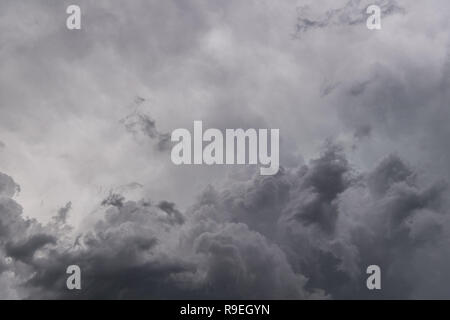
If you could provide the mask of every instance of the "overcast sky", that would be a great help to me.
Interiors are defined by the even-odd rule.
[[[0,261],[0,298],[385,298],[450,297],[448,293],[450,260],[447,182],[450,178],[450,91],[450,3],[446,0],[415,1],[409,0],[162,1],[120,0],[76,1],[81,8],[81,30],[66,29],[66,7],[75,1],[37,0],[33,1],[1,0],[0,5]],[[280,128],[280,173],[273,177],[261,177],[255,166],[176,166],[171,163],[168,136],[175,128],[192,129],[194,120],[202,120],[204,128]],[[86,288],[77,293],[65,290],[65,269],[70,263],[81,266]],[[382,292],[369,292],[365,287],[365,268],[370,264],[379,264],[386,280]],[[371,4],[380,5],[382,30],[367,30],[365,9]]]

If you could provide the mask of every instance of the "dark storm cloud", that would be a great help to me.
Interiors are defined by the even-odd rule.
[[[366,22],[368,16],[366,10],[369,5],[377,5],[380,7],[383,17],[398,13],[403,13],[405,10],[397,4],[396,0],[362,1],[364,0],[349,0],[341,7],[335,9],[327,10],[322,16],[315,18],[311,17],[308,13],[309,8],[304,6],[298,8],[298,13],[296,27],[296,35],[299,36],[303,33],[313,29],[320,29],[332,26],[349,26],[362,24]]]
[[[260,181],[232,200],[227,193],[224,202],[219,207],[226,206],[225,212],[230,211],[235,220],[245,222],[251,227],[262,232],[261,221],[267,221],[267,226],[272,226],[272,231],[263,233],[284,247],[293,269],[309,278],[308,287],[320,288],[334,297],[404,297],[410,297],[415,281],[426,281],[430,269],[419,270],[416,274],[406,276],[401,267],[422,258],[422,248],[432,251],[431,247],[437,243],[444,243],[448,237],[448,231],[444,234],[443,218],[447,212],[446,206],[447,188],[446,183],[436,182],[428,186],[421,185],[413,171],[399,157],[391,156],[382,161],[372,172],[362,175],[352,172],[343,154],[333,147],[326,150],[321,158],[311,162],[310,166],[292,174],[286,171],[274,177],[266,178],[272,182],[263,184],[266,188],[257,187],[259,195],[267,201],[266,192],[275,195],[273,185],[284,186],[284,201],[279,203],[276,196],[268,204],[269,209],[267,213],[253,205],[248,205],[247,195],[252,195],[252,199],[257,199],[252,188],[262,185]],[[389,274],[387,282],[381,294],[369,294],[364,285],[365,267],[371,264],[378,264]],[[443,255],[442,261],[448,260],[448,253],[438,251],[433,254]],[[433,295],[433,292],[419,292],[419,296]],[[438,269],[443,270],[446,264],[442,262]]]
[[[50,235],[44,234],[36,234],[25,240],[18,243],[12,243],[10,242],[6,243],[5,248],[6,255],[10,257],[19,261],[26,261],[32,258],[32,257],[37,250],[43,247],[48,244],[56,244],[56,238]]]
[[[176,223],[180,224],[184,222],[184,220],[183,216],[180,211],[176,210],[175,204],[167,201],[162,201],[156,206],[168,214],[171,219]]]
[[[48,259],[34,260],[33,267],[38,271],[25,285],[31,290],[33,298],[149,298],[170,297],[177,294],[176,285],[170,278],[191,268],[186,263],[175,257],[167,256],[163,253],[154,252],[164,230],[157,230],[165,225],[164,218],[158,218],[154,208],[145,203],[125,202],[121,208],[111,207],[106,212],[105,219],[96,224],[93,231],[82,236],[79,241],[81,246],[69,251],[61,250],[50,252]],[[65,280],[60,271],[72,264],[79,265],[83,271],[83,291],[74,295],[65,289]]]
[[[110,195],[103,203],[104,215],[91,230],[77,237],[78,246],[73,246],[73,239],[66,239],[60,229],[24,219],[19,205],[9,197],[3,196],[1,201],[2,255],[13,260],[12,264],[2,267],[15,273],[30,298],[327,298],[379,298],[442,297],[440,285],[433,290],[421,291],[420,286],[426,284],[428,275],[434,267],[444,271],[450,261],[448,252],[441,249],[446,242],[449,234],[446,204],[448,200],[448,189],[444,182],[422,183],[421,176],[397,156],[388,156],[368,173],[357,172],[348,161],[340,147],[327,143],[321,156],[308,164],[295,169],[282,169],[277,175],[269,177],[256,176],[246,181],[236,182],[222,190],[210,188],[201,193],[196,203],[182,214],[172,202],[162,201],[154,206],[150,200],[130,201],[119,195]],[[377,294],[365,289],[365,268],[371,264],[379,264],[383,271],[383,290]],[[69,292],[65,287],[65,269],[73,263],[82,268],[83,290]],[[423,268],[419,262],[431,253],[440,259],[437,265]],[[9,177],[3,175],[2,180],[12,183]],[[444,277],[441,286],[447,285]]]
[[[165,212],[143,201],[138,203],[126,202],[119,208],[111,206],[105,211],[105,218],[96,224],[93,231],[77,238],[78,246],[72,247],[63,234],[50,225],[42,226],[34,220],[27,220],[21,216],[21,208],[14,200],[3,197],[0,200],[0,214],[2,228],[0,252],[2,257],[12,259],[12,263],[4,267],[2,271],[14,272],[16,278],[20,279],[22,288],[26,288],[29,298],[73,298],[65,287],[65,270],[69,264],[79,264],[82,268],[85,279],[82,297],[97,298],[119,298],[170,297],[177,294],[176,282],[171,281],[171,276],[190,270],[190,266],[176,257],[166,256],[163,252],[155,253],[154,249],[158,242],[158,236],[167,231],[161,230],[164,225],[171,226],[173,218],[169,218]],[[177,210],[169,205],[172,212]],[[40,255],[34,255],[38,250]]]
[[[17,155],[5,163],[14,169],[23,154],[31,159],[19,172],[22,180],[31,175],[28,185],[62,199],[65,179],[75,185],[81,175],[90,183],[103,170],[109,184],[114,178],[117,185],[142,179],[142,185],[124,185],[124,189],[150,185],[172,191],[171,201],[132,200],[116,189],[101,202],[94,222],[75,232],[66,224],[72,208],[68,203],[45,225],[25,216],[34,212],[24,212],[15,195],[20,189],[11,177],[0,173],[0,297],[47,298],[449,298],[449,195],[447,184],[425,175],[434,169],[443,179],[450,177],[440,167],[448,168],[449,107],[449,59],[441,56],[442,44],[448,37],[445,24],[429,23],[435,14],[408,17],[409,24],[398,23],[394,32],[366,33],[365,1],[348,1],[316,18],[300,8],[296,35],[325,30],[324,39],[292,42],[285,41],[295,21],[295,2],[257,7],[251,2],[190,2],[161,2],[135,1],[116,5],[100,1],[100,7],[83,1],[83,30],[77,34],[64,30],[64,6],[41,7],[34,3],[25,10],[10,10],[15,2],[6,0],[2,12],[13,28],[0,28],[9,45],[0,49],[3,58],[2,104],[0,121],[9,135],[18,138],[6,141]],[[285,150],[287,156],[302,152],[309,142],[308,123],[319,127],[311,140],[322,140],[322,123],[333,122],[339,136],[343,124],[330,118],[335,109],[362,149],[373,140],[380,143],[380,154],[394,153],[376,164],[373,170],[357,169],[343,149],[328,143],[320,157],[296,168],[296,157],[274,177],[241,176],[220,187],[207,187],[189,209],[180,209],[176,202],[189,191],[197,190],[198,180],[212,181],[213,175],[201,177],[167,173],[145,180],[145,176],[159,168],[158,163],[149,165],[151,158],[123,145],[116,127],[98,129],[99,118],[113,122],[127,114],[121,124],[141,143],[150,142],[160,150],[167,150],[170,136],[155,125],[164,113],[170,121],[174,110],[180,113],[180,123],[191,123],[192,117],[206,115],[217,128],[241,126],[259,127],[274,117],[302,148]],[[136,110],[114,113],[109,104],[137,87],[152,94],[166,109],[157,113],[140,110],[146,99],[137,96],[131,107]],[[367,265],[378,264],[382,270],[382,292],[369,292],[365,286]],[[82,268],[82,291],[67,291],[65,268],[74,263]],[[59,153],[65,142],[79,161],[71,164],[49,161],[48,151]],[[392,1],[377,1],[389,23],[401,12],[408,12]],[[76,192],[67,191],[75,207],[85,202],[86,184],[80,183]],[[414,146],[413,157],[405,157],[402,138]],[[326,70],[324,85],[316,87],[314,80],[319,70]],[[351,38],[334,27],[357,26]],[[419,156],[429,160],[428,167],[414,168]],[[76,129],[71,141],[65,138],[69,125]],[[435,10],[437,22],[446,9]],[[35,16],[45,27],[34,26]],[[445,2],[433,1],[432,8]],[[76,175],[66,177],[75,167]],[[103,146],[114,146],[113,150],[104,150]],[[97,150],[103,157],[91,156]],[[48,132],[41,123],[49,123]]]
[[[333,232],[335,222],[338,217],[338,211],[337,202],[339,194],[346,190],[350,185],[351,181],[349,164],[338,148],[334,146],[330,146],[321,158],[312,161],[310,169],[306,171],[302,177],[303,182],[298,190],[298,206],[296,202],[293,208],[288,209],[295,212],[293,218],[300,219],[306,224],[315,224],[325,231],[329,232]]]

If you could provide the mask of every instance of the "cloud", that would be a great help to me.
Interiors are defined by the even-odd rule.
[[[265,236],[268,240],[282,248],[292,269],[308,279],[305,289],[319,289],[334,298],[409,298],[414,294],[418,297],[433,297],[445,284],[436,289],[422,292],[414,291],[414,282],[427,281],[429,269],[417,270],[412,274],[405,273],[403,267],[421,258],[424,249],[430,252],[437,243],[444,244],[448,238],[448,222],[446,206],[447,185],[439,181],[424,186],[412,169],[396,156],[389,156],[370,172],[362,173],[353,170],[339,147],[331,145],[326,148],[321,157],[298,169],[283,170],[274,177],[256,177],[251,181],[236,184],[220,192],[209,190],[199,200],[195,212],[202,217],[207,216],[219,220],[245,224],[248,228]],[[371,264],[379,264],[387,275],[386,282],[381,293],[370,293],[365,286],[365,268]],[[440,270],[445,268],[448,257],[444,250],[438,249],[433,255],[442,255]]]
[[[66,224],[69,213],[72,207],[72,203],[70,202],[68,202],[65,206],[59,209],[57,215],[53,217],[53,220],[58,224]]]
[[[8,148],[2,150],[0,182],[0,297],[27,298],[439,298],[448,298],[449,235],[447,183],[450,177],[448,141],[449,96],[448,1],[413,2],[375,1],[382,7],[382,29],[372,33],[364,27],[366,2],[344,0],[324,9],[326,2],[311,1],[297,12],[298,1],[161,2],[135,1],[128,3],[81,1],[83,28],[78,34],[64,29],[64,5],[37,1],[18,7],[14,1],[1,1],[1,84],[0,133]],[[273,177],[252,176],[251,168],[175,167],[163,155],[167,147],[169,128],[186,127],[199,118],[216,128],[269,127],[282,129],[280,157],[283,168]],[[382,292],[370,292],[365,288],[365,268],[371,263],[382,266]],[[81,265],[83,291],[67,291],[65,268],[71,264]],[[317,157],[317,146],[330,135],[343,143],[343,148],[329,143]],[[130,91],[139,96],[127,107]],[[293,27],[301,39],[291,37]],[[21,182],[22,192],[11,177]]]
[[[156,140],[156,146],[159,151],[164,151],[170,148],[171,144],[170,139],[170,133],[162,133],[157,130],[156,126],[156,122],[152,119],[146,114],[138,110],[140,105],[145,102],[145,99],[141,97],[137,97],[134,103],[135,110],[124,118],[120,120],[120,123],[124,125],[125,129],[135,137],[135,139],[139,139],[139,135],[143,135],[152,140]]]
[[[32,258],[36,251],[48,244],[56,244],[56,238],[50,235],[44,234],[37,234],[31,236],[23,241],[18,243],[14,243],[8,242],[5,247],[5,252],[7,256],[12,258],[18,261],[26,261]]]
[[[362,125],[358,127],[357,127],[354,133],[354,137],[358,139],[362,139],[366,137],[369,137],[371,133],[371,129],[370,125]]]
[[[221,190],[210,187],[200,194],[196,203],[183,213],[167,200],[154,203],[147,199],[132,201],[113,194],[103,201],[103,215],[90,230],[66,238],[61,225],[41,225],[36,221],[23,218],[20,206],[9,197],[3,196],[0,207],[2,232],[0,252],[13,261],[2,268],[4,274],[15,275],[12,279],[17,293],[29,298],[62,298],[66,299],[89,298],[154,298],[158,299],[177,298],[309,299],[314,298],[381,298],[442,297],[442,286],[422,291],[431,268],[419,269],[418,263],[425,253],[441,257],[437,268],[444,270],[450,260],[444,245],[448,240],[449,224],[446,212],[447,184],[440,181],[424,183],[421,176],[397,156],[392,155],[384,159],[370,173],[357,172],[346,159],[343,149],[328,141],[320,157],[298,168],[284,169],[272,177],[255,176],[243,181],[232,181]],[[371,264],[381,265],[383,275],[383,290],[377,294],[365,289],[365,268]],[[83,290],[74,292],[65,289],[65,269],[73,263],[82,268]],[[57,213],[56,221],[68,212],[69,203]],[[2,174],[2,180],[12,183],[10,178]],[[78,245],[73,247],[75,237]]]
[[[0,173],[0,196],[8,197],[10,198],[14,196],[17,192],[20,192],[20,188],[14,181],[11,177],[2,173]]]
[[[305,288],[307,280],[302,274],[293,272],[284,252],[276,245],[270,242],[259,233],[250,230],[245,224],[237,223],[228,223],[214,232],[204,232],[196,240],[196,251],[206,256],[205,263],[202,267],[206,269],[204,282],[208,284],[207,288],[209,295],[205,295],[204,298],[251,299],[255,298],[262,299],[290,299],[325,298],[323,292],[319,290],[308,292]]]

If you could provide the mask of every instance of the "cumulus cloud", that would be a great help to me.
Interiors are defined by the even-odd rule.
[[[448,202],[450,173],[448,148],[449,90],[448,1],[373,1],[382,8],[382,29],[372,32],[365,27],[367,0],[321,1],[173,1],[159,2],[81,1],[83,30],[71,33],[64,28],[65,4],[40,1],[17,5],[17,1],[7,0],[0,2],[1,64],[0,153],[0,183],[0,297],[14,298],[448,298],[449,241]],[[281,128],[280,171],[272,177],[252,176],[252,168],[186,166],[174,167],[165,152],[171,128],[190,127],[197,118],[215,128]],[[382,270],[382,291],[373,293],[365,287],[367,265],[378,264]],[[78,264],[82,270],[82,291],[68,291],[65,286],[67,265]],[[315,155],[318,145],[331,135],[343,144],[327,143],[320,156]],[[128,106],[131,91],[137,98]]]
[[[443,249],[449,235],[446,205],[448,194],[447,184],[441,181],[426,184],[412,168],[394,154],[386,158],[368,173],[356,171],[346,159],[343,149],[328,142],[320,157],[303,166],[283,170],[271,177],[255,176],[243,181],[235,181],[221,190],[210,187],[200,194],[196,203],[183,213],[168,201],[154,202],[146,198],[135,202],[113,193],[103,201],[103,215],[91,229],[82,234],[73,233],[69,238],[62,231],[63,226],[43,225],[23,217],[20,206],[12,198],[11,192],[1,198],[2,239],[0,248],[3,259],[9,258],[11,263],[2,265],[2,274],[14,275],[10,283],[14,285],[17,293],[29,298],[237,298],[288,299],[441,297],[442,287],[421,291],[433,267],[419,268],[423,255],[432,253],[442,262],[436,266],[442,271],[448,266],[449,256]],[[379,264],[383,271],[383,291],[371,294],[365,287],[365,268],[371,264]],[[65,289],[65,269],[72,263],[82,268],[83,290],[75,292]],[[71,207],[69,203],[59,211],[55,220],[61,223]],[[8,176],[2,175],[2,183],[16,184]]]

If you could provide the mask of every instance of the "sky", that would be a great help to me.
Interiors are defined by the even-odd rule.
[[[448,146],[450,111],[450,4],[445,0],[416,1],[394,0],[178,1],[75,1],[81,7],[81,30],[66,29],[66,9],[73,1],[38,0],[34,1],[0,1],[0,299],[92,298],[123,299],[207,298],[262,299],[448,298],[450,255],[449,205],[450,153]],[[170,160],[170,133],[177,128],[192,129],[194,120],[202,120],[204,128],[280,128],[280,170],[276,176],[260,176],[258,166],[175,166]],[[369,291],[365,285],[367,265],[378,264],[382,270],[383,290]],[[72,264],[81,266],[83,290],[66,290],[66,267]],[[373,3],[381,7],[381,30],[368,30],[366,8]]]

